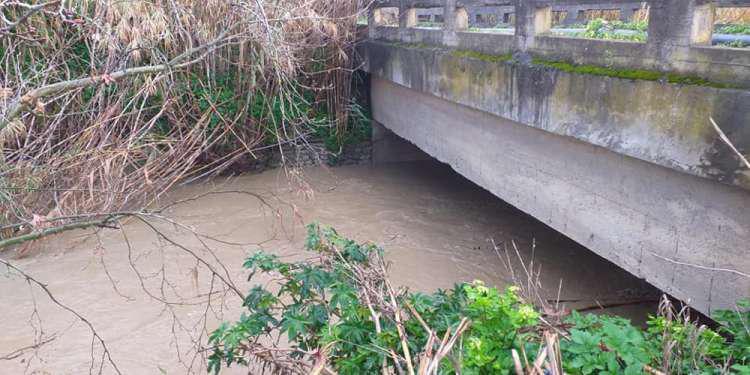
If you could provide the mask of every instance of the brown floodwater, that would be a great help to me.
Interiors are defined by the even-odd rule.
[[[501,287],[513,281],[501,257],[515,245],[526,263],[533,258],[546,298],[568,301],[567,306],[577,308],[637,299],[655,292],[648,285],[454,173],[450,168],[435,161],[331,168],[306,168],[299,174],[286,174],[279,170],[193,184],[175,189],[164,202],[215,192],[165,211],[164,215],[175,223],[154,219],[150,220],[168,239],[158,237],[150,227],[136,220],[129,220],[122,231],[103,229],[95,233],[81,231],[67,234],[38,245],[29,256],[12,261],[30,275],[45,283],[58,301],[80,313],[95,327],[122,373],[135,374],[205,372],[193,343],[206,341],[200,330],[209,331],[221,320],[235,320],[240,314],[236,296],[217,292],[219,283],[188,251],[203,258],[222,275],[243,290],[251,288],[240,265],[245,257],[261,248],[290,258],[303,258],[304,224],[315,221],[335,227],[340,233],[361,241],[374,241],[385,248],[393,283],[422,291],[451,287],[456,282],[478,280]],[[0,278],[0,373],[77,374],[100,370],[102,347],[94,342],[88,327],[50,301],[42,291],[4,269]],[[654,303],[640,303],[603,310],[642,322],[655,307]],[[14,356],[13,351],[49,340],[46,344]],[[209,295],[215,296],[210,307],[201,302]],[[240,191],[258,193],[266,203]],[[13,259],[14,253],[6,252],[0,256]],[[207,235],[197,238],[188,229]],[[114,372],[105,364],[104,373]],[[163,298],[173,303],[165,306]]]

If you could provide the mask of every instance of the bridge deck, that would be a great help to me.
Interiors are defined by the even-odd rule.
[[[703,33],[694,31],[696,25],[706,24],[715,3],[695,0],[665,0],[652,2],[651,17],[665,15],[663,24],[650,23],[648,43],[619,42],[570,38],[549,35],[549,1],[518,2],[513,11],[520,17],[513,36],[462,31],[461,5],[449,0],[443,29],[413,28],[411,8],[401,7],[400,27],[377,26],[374,13],[370,20],[369,41],[361,45],[366,68],[372,75],[372,105],[375,120],[488,190],[615,263],[704,312],[733,306],[736,300],[750,296],[750,173],[738,156],[728,147],[709,120],[714,118],[740,153],[750,151],[750,50],[710,47]],[[409,6],[427,5],[408,1]],[[744,6],[750,2],[734,0]]]

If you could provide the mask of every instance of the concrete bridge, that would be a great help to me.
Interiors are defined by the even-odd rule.
[[[738,299],[750,297],[750,173],[736,153],[750,154],[750,50],[710,47],[714,10],[716,6],[750,6],[750,0],[713,1],[703,0],[647,0],[651,12],[647,43],[570,38],[550,34],[552,8],[557,6],[585,7],[598,2],[589,0],[520,0],[512,6],[516,19],[514,36],[468,31],[469,7],[510,7],[508,1],[404,0],[376,2],[370,13],[366,37],[360,46],[365,68],[371,75],[371,105],[377,125],[374,134],[376,159],[402,159],[410,156],[390,131],[452,167],[467,178],[637,276],[706,313],[733,306]],[[417,9],[442,7],[444,23],[440,29],[415,28]],[[399,7],[399,26],[382,26],[381,7]],[[709,119],[713,119],[733,146],[727,144]],[[607,1],[632,7],[633,1]]]

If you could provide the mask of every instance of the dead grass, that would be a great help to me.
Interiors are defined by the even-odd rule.
[[[583,18],[584,20],[589,21],[596,19],[603,19],[609,21],[615,21],[620,20],[620,9],[593,9],[584,11]]]
[[[716,9],[715,18],[715,24],[750,24],[750,7],[724,7]]]
[[[715,24],[746,24],[750,23],[750,7],[721,7],[716,8],[715,17]],[[648,21],[649,15],[649,9],[647,6],[635,11],[631,21],[634,22]],[[587,20],[591,20],[587,13]],[[609,14],[610,18],[614,16],[613,14]]]
[[[313,102],[328,110],[330,123],[339,133],[346,130],[356,19],[364,5],[356,0],[238,0],[189,0],[112,2],[104,0],[64,0],[31,6],[21,2],[2,2],[0,9],[5,18],[0,19],[0,136],[0,230],[16,234],[55,221],[84,214],[111,212],[148,204],[187,176],[203,176],[218,173],[259,147],[301,140],[310,132],[308,115]]]

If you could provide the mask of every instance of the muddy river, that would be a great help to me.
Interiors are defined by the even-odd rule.
[[[515,245],[524,260],[541,270],[540,281],[548,299],[559,298],[575,309],[635,300],[654,291],[649,286],[452,172],[450,168],[434,161],[384,165],[305,169],[299,174],[286,174],[279,170],[176,188],[163,202],[205,195],[169,209],[163,215],[167,220],[149,220],[166,238],[157,236],[146,224],[130,219],[122,230],[69,233],[41,244],[22,259],[9,252],[0,255],[43,283],[60,303],[74,310],[90,322],[104,342],[113,361],[125,374],[206,373],[200,361],[203,352],[194,345],[222,319],[233,320],[239,316],[238,303],[230,293],[221,293],[218,283],[188,251],[200,256],[243,290],[250,287],[240,266],[245,257],[259,248],[289,257],[303,257],[304,224],[314,221],[334,226],[340,233],[362,241],[371,240],[385,247],[394,283],[423,291],[450,287],[456,282],[480,279],[492,285],[505,286],[513,280],[501,257]],[[104,352],[86,324],[50,301],[45,292],[5,269],[0,274],[0,373],[76,374],[100,371]],[[638,303],[604,310],[640,321],[655,308],[653,303]],[[213,296],[214,303],[206,307],[205,296]],[[113,373],[105,358],[104,373]]]

